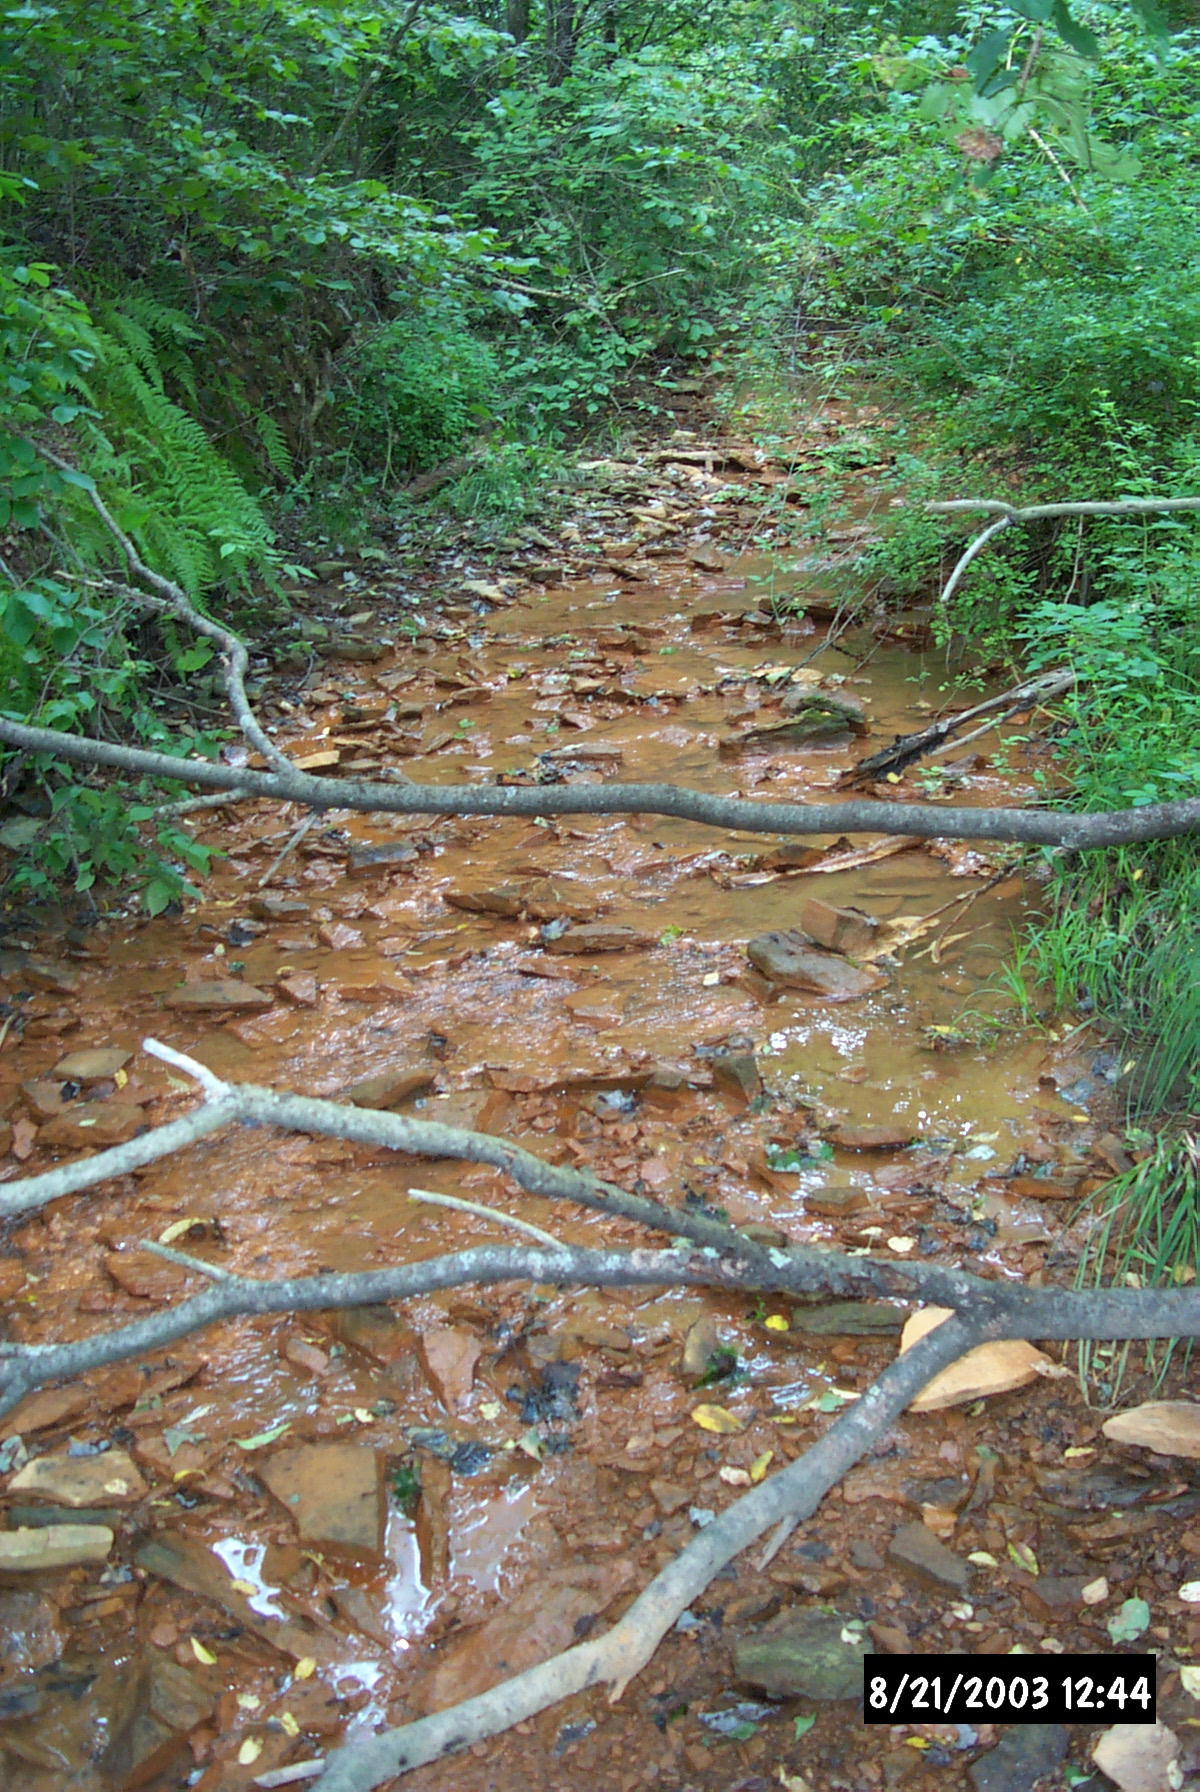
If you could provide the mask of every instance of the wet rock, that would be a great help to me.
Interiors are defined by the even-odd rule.
[[[381,1456],[364,1444],[317,1443],[279,1452],[266,1460],[258,1470],[261,1479],[290,1515],[302,1541],[365,1556],[381,1556],[386,1513]]]
[[[41,1390],[25,1399],[0,1422],[0,1439],[13,1435],[26,1436],[62,1423],[91,1407],[93,1396],[89,1389],[76,1385],[66,1388]],[[22,1285],[24,1282],[24,1272],[22,1267]]]
[[[681,1484],[664,1479],[650,1479],[649,1489],[661,1513],[665,1516],[669,1516],[693,1501],[695,1492],[694,1486]]]
[[[109,1722],[110,1741],[99,1761],[100,1770],[115,1792],[132,1792],[164,1772],[185,1746],[188,1733],[212,1714],[217,1699],[196,1676],[167,1657],[157,1653],[151,1658],[140,1661],[132,1672],[128,1698],[116,1722]]]
[[[906,1630],[902,1626],[873,1623],[869,1627],[869,1632],[873,1640],[883,1652],[891,1654],[910,1654],[914,1647]],[[884,1566],[880,1561],[879,1566]]]
[[[845,1301],[793,1309],[792,1325],[793,1330],[813,1335],[876,1336],[899,1333],[906,1319],[905,1310],[886,1302],[862,1301]]]
[[[78,995],[80,985],[77,977],[65,967],[45,960],[30,958],[23,967],[23,975],[26,981],[36,987],[56,994],[67,995]]]
[[[719,1335],[715,1316],[705,1313],[689,1329],[685,1340],[680,1367],[684,1374],[697,1379],[706,1373],[709,1361],[719,1342]]]
[[[375,1110],[387,1110],[395,1108],[405,1101],[428,1092],[433,1087],[434,1075],[430,1070],[398,1068],[374,1076],[354,1085],[346,1093],[346,1099],[358,1107]]]
[[[789,1248],[791,1242],[787,1233],[778,1227],[759,1222],[753,1222],[737,1226],[739,1234],[754,1243],[766,1249],[783,1250]]]
[[[30,1080],[22,1084],[21,1089],[25,1104],[36,1121],[45,1122],[63,1113],[68,1105],[68,1100],[59,1081],[48,1078]]]
[[[351,844],[347,862],[347,872],[350,877],[363,877],[377,875],[398,867],[412,865],[420,858],[416,848],[406,842],[395,841],[375,844]]]
[[[845,692],[823,689],[815,690],[793,682],[786,691],[781,704],[782,713],[786,716],[800,717],[827,728],[835,725],[859,735],[867,735],[870,731],[866,708],[860,699]]]
[[[398,980],[365,972],[360,980],[353,977],[341,977],[337,984],[337,993],[342,1001],[360,1003],[370,1006],[385,1006],[411,1002],[413,993],[410,985],[402,979]]]
[[[360,662],[371,663],[379,661],[385,657],[389,649],[382,640],[346,635],[331,638],[324,649],[328,657],[345,662]]]
[[[35,1715],[41,1710],[43,1702],[42,1692],[35,1680],[29,1678],[10,1681],[0,1687],[0,1723],[21,1720]]]
[[[320,1379],[331,1373],[331,1360],[324,1350],[300,1338],[289,1338],[283,1346],[284,1359]]]
[[[306,918],[310,912],[309,904],[301,900],[276,893],[267,893],[254,896],[249,902],[249,912],[253,917],[266,921]]]
[[[104,1254],[103,1265],[106,1273],[124,1292],[136,1298],[162,1304],[168,1303],[180,1293],[185,1284],[187,1272],[151,1255],[130,1251],[114,1251]]]
[[[390,1651],[394,1640],[382,1613],[363,1589],[350,1585],[343,1585],[330,1588],[330,1595],[339,1617],[362,1634]],[[302,1728],[308,1729],[299,1712],[293,1711]],[[334,1696],[321,1686],[319,1690],[327,1699]],[[336,1733],[316,1730],[309,1733]],[[338,1729],[344,1721],[344,1716],[339,1720]],[[292,1687],[289,1697],[298,1689]]]
[[[729,563],[726,555],[710,543],[697,542],[688,550],[687,559],[690,564],[702,570],[716,573],[726,570]]]
[[[558,938],[545,941],[545,951],[554,954],[588,954],[650,947],[657,943],[655,937],[625,924],[601,922],[571,926]]]
[[[1200,1403],[1181,1401],[1148,1402],[1118,1413],[1106,1421],[1102,1428],[1105,1436],[1116,1443],[1146,1447],[1160,1455],[1200,1459]]]
[[[1059,1725],[1014,1725],[1006,1731],[999,1744],[969,1767],[968,1774],[975,1792],[1029,1792],[1039,1778],[1052,1772],[1066,1759],[1070,1737],[1066,1729]]]
[[[316,978],[310,973],[287,972],[277,978],[275,987],[284,1000],[293,1007],[311,1009],[316,1007],[319,999],[319,990]]]
[[[0,1573],[35,1572],[104,1562],[113,1546],[114,1532],[108,1527],[75,1524],[66,1524],[42,1528],[29,1528],[0,1532]]]
[[[889,1123],[870,1124],[845,1124],[836,1126],[829,1135],[835,1145],[848,1150],[866,1151],[903,1149],[912,1144],[916,1136],[911,1127]]]
[[[71,1523],[88,1526],[105,1526],[115,1532],[126,1514],[118,1507],[67,1508],[53,1505],[25,1505],[13,1504],[6,1509],[9,1526],[13,1529],[37,1529]]]
[[[301,1618],[263,1618],[251,1608],[250,1596],[238,1591],[233,1575],[202,1540],[162,1531],[136,1552],[134,1565],[152,1575],[211,1602],[230,1614],[245,1628],[295,1660],[312,1657],[321,1665],[344,1659],[344,1647],[326,1626]]]
[[[812,992],[832,1001],[852,1000],[883,987],[885,979],[875,970],[852,965],[844,957],[822,951],[809,945],[804,935],[795,930],[770,932],[756,937],[747,944],[747,955],[752,965],[774,985]]]
[[[415,1359],[417,1344],[416,1335],[402,1318],[385,1305],[342,1308],[334,1317],[333,1327],[336,1337],[342,1342],[362,1352],[385,1368]]]
[[[453,1412],[459,1403],[469,1395],[473,1384],[475,1368],[482,1351],[482,1344],[473,1332],[461,1327],[440,1327],[419,1333],[417,1343],[421,1364],[430,1386],[446,1411]]]
[[[60,1660],[66,1639],[59,1627],[60,1617],[58,1605],[37,1591],[0,1591],[0,1658],[8,1667],[18,1670],[34,1670]]]
[[[855,1699],[862,1697],[865,1635],[844,1641],[845,1619],[835,1614],[812,1608],[792,1608],[782,1613],[750,1638],[739,1641],[734,1652],[737,1678],[778,1698],[802,1696],[823,1701]]]
[[[175,1010],[204,1012],[228,1010],[251,1011],[261,1010],[271,1006],[274,998],[269,992],[231,978],[223,978],[186,984],[164,998],[164,1006]]]
[[[890,1560],[926,1583],[960,1592],[964,1592],[971,1578],[970,1564],[945,1547],[922,1522],[914,1522],[898,1530],[889,1543],[887,1553]]]
[[[443,900],[450,906],[464,912],[489,914],[502,918],[516,918],[521,914],[523,906],[522,886],[514,884],[482,889],[463,888],[443,891]]]
[[[60,1081],[77,1082],[84,1085],[113,1078],[131,1059],[132,1053],[117,1047],[98,1047],[69,1053],[57,1062],[50,1073],[51,1077]]]
[[[111,1450],[101,1455],[89,1457],[43,1456],[28,1462],[9,1483],[9,1492],[33,1495],[57,1505],[75,1508],[98,1505],[131,1505],[150,1491],[132,1460],[123,1450]]]
[[[450,1531],[449,1504],[452,1488],[452,1472],[448,1463],[435,1455],[422,1453],[419,1474],[420,1492],[414,1524],[420,1556],[423,1582],[432,1589],[443,1588],[448,1579],[450,1571]]]
[[[727,1103],[743,1110],[763,1093],[762,1079],[754,1055],[748,1052],[719,1052],[712,1057],[711,1064],[715,1090]]]
[[[140,1106],[128,1103],[96,1101],[72,1102],[64,1111],[46,1123],[40,1130],[39,1141],[45,1147],[66,1149],[108,1147],[126,1142],[146,1126],[145,1116]]]
[[[1092,1751],[1093,1762],[1124,1792],[1170,1792],[1182,1783],[1182,1774],[1177,1765],[1180,1747],[1177,1735],[1160,1721],[1153,1725],[1121,1724],[1115,1725],[1099,1738]]]
[[[349,950],[364,945],[364,937],[360,929],[343,922],[334,922],[318,926],[318,941],[332,951]]]
[[[805,1194],[805,1205],[807,1210],[820,1215],[835,1218],[845,1217],[866,1207],[870,1203],[866,1191],[850,1186],[841,1187],[831,1186]]]
[[[590,1620],[603,1613],[615,1598],[632,1584],[636,1571],[633,1563],[622,1557],[612,1557],[597,1565],[570,1564],[538,1575],[503,1609],[478,1628],[445,1643],[438,1652],[441,1659],[418,1690],[415,1699],[423,1713],[438,1711],[486,1690],[492,1686],[573,1646]]]
[[[1041,1575],[1034,1586],[1022,1589],[1021,1598],[1026,1610],[1035,1616],[1048,1621],[1061,1618],[1085,1605],[1082,1592],[1091,1582],[1092,1577],[1085,1575],[1058,1577]]]
[[[836,907],[811,897],[801,907],[799,919],[800,929],[809,936],[815,944],[841,954],[864,952],[877,942],[880,924],[876,918],[854,907]]]
[[[689,1083],[684,1072],[672,1066],[657,1066],[646,1085],[643,1098],[646,1103],[659,1109],[672,1110],[682,1105],[689,1097]]]
[[[868,1571],[882,1571],[885,1566],[884,1559],[869,1541],[855,1538],[848,1544],[851,1560],[855,1566]]]

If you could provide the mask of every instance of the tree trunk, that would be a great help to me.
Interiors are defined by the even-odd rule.
[[[524,44],[529,33],[529,0],[506,0],[505,19],[505,28],[516,44]]]
[[[547,0],[546,27],[547,46],[548,84],[552,86],[560,85],[570,73],[575,51],[577,35],[575,0]]]

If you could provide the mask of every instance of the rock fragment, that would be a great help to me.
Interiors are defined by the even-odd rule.
[[[344,1550],[355,1555],[375,1557],[382,1555],[385,1514],[382,1461],[378,1452],[366,1445],[334,1443],[315,1443],[275,1453],[258,1468],[259,1476],[295,1523],[301,1540],[321,1547]]]
[[[823,951],[809,944],[806,935],[796,930],[779,930],[756,936],[747,945],[747,955],[752,965],[774,985],[806,991],[833,1001],[853,1000],[883,987],[886,979],[874,969],[853,965],[844,957]]]
[[[927,1583],[961,1592],[965,1591],[971,1576],[970,1564],[945,1547],[921,1521],[903,1527],[895,1533],[889,1544],[887,1553],[890,1560]]]
[[[181,1011],[218,1011],[225,1010],[256,1011],[271,1007],[274,996],[258,987],[228,977],[186,984],[164,997],[164,1006]]]
[[[113,1078],[130,1060],[132,1053],[117,1047],[95,1047],[72,1052],[60,1059],[49,1073],[52,1078],[61,1081],[77,1082],[84,1085]]]
[[[737,1678],[778,1698],[802,1696],[823,1701],[858,1699],[863,1695],[863,1662],[866,1652],[866,1635],[847,1631],[845,1618],[816,1608],[789,1608],[752,1636],[738,1642],[734,1653]]]
[[[1067,1754],[1069,1739],[1067,1730],[1061,1725],[1014,1725],[1006,1731],[998,1745],[970,1766],[968,1774],[975,1792],[1028,1792],[1043,1777],[1061,1765]]]
[[[1115,1414],[1105,1422],[1102,1428],[1105,1436],[1114,1442],[1148,1448],[1160,1455],[1195,1459],[1200,1458],[1200,1403],[1185,1401],[1148,1402]]]
[[[76,1508],[98,1505],[131,1505],[150,1491],[133,1461],[124,1450],[111,1450],[101,1455],[88,1457],[49,1455],[35,1458],[24,1466],[9,1483],[9,1492],[30,1494],[58,1505]]]
[[[378,1074],[354,1085],[346,1092],[346,1099],[355,1106],[373,1110],[389,1110],[399,1106],[405,1101],[426,1093],[433,1087],[434,1073],[426,1068],[398,1068]]]
[[[561,936],[545,941],[545,951],[554,954],[588,954],[651,947],[657,943],[654,936],[627,925],[607,922],[572,925]]]
[[[1024,1340],[1007,1340],[976,1347],[933,1378],[910,1405],[909,1410],[916,1412],[934,1411],[1020,1388],[1037,1379],[1040,1373],[1052,1366],[1046,1355]],[[905,1324],[900,1343],[901,1353],[911,1347],[950,1316],[950,1310],[928,1306],[911,1315]]]
[[[475,1368],[482,1351],[482,1344],[475,1334],[463,1327],[440,1327],[419,1333],[417,1343],[422,1367],[433,1391],[447,1412],[454,1412],[459,1403],[468,1396],[472,1388]]]
[[[107,1147],[127,1142],[147,1125],[141,1106],[113,1101],[80,1101],[70,1103],[64,1110],[46,1123],[39,1132],[39,1143],[47,1147],[66,1149]]]
[[[0,1573],[41,1571],[105,1562],[113,1546],[114,1534],[109,1527],[75,1524],[66,1524],[40,1528],[27,1528],[0,1532]]]

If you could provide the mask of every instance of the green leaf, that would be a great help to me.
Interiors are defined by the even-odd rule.
[[[816,1714],[794,1717],[794,1740],[798,1741],[809,1732],[816,1723]]]
[[[1151,1616],[1150,1607],[1144,1599],[1135,1597],[1126,1600],[1115,1615],[1108,1621],[1107,1628],[1111,1641],[1115,1644],[1136,1640],[1148,1629]]]
[[[247,1452],[255,1450],[275,1441],[286,1433],[290,1428],[290,1421],[286,1421],[247,1439],[233,1439],[237,1447]]]
[[[966,59],[966,66],[974,78],[976,89],[981,89],[1007,55],[1014,33],[1014,27],[1003,27],[991,31],[971,52]]]

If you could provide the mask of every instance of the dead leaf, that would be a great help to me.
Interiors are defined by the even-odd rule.
[[[724,1407],[705,1403],[694,1408],[690,1416],[694,1422],[703,1429],[712,1433],[730,1435],[740,1433],[743,1428],[742,1423]]]

